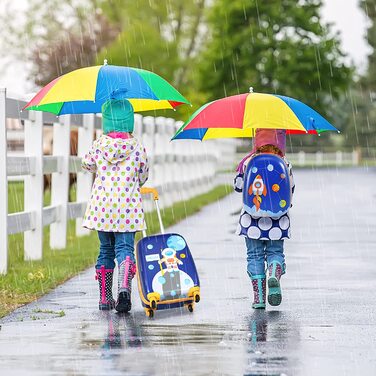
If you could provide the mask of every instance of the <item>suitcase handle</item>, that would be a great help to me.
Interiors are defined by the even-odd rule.
[[[153,188],[142,187],[140,190],[141,194],[143,195],[152,194],[153,196],[154,201],[158,200],[159,199],[159,195],[157,189]]]
[[[161,216],[158,200],[159,200],[159,196],[158,192],[156,188],[151,188],[143,187],[140,189],[140,193],[144,195],[151,194],[153,195],[153,198],[156,206],[158,219],[161,231],[161,234],[164,234],[165,232]],[[144,230],[142,231],[143,237],[146,237],[146,230]]]

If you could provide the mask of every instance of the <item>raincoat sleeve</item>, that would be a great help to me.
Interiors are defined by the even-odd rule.
[[[149,170],[148,158],[147,157],[146,150],[143,146],[142,148],[141,157],[140,162],[141,160],[139,171],[139,182],[140,186],[143,186],[144,185],[148,178]]]
[[[96,173],[97,169],[97,167],[96,162],[94,157],[96,150],[96,143],[94,140],[94,142],[88,153],[82,158],[81,163],[81,168],[85,170],[92,173]]]
[[[295,189],[294,176],[293,178],[292,166],[290,162],[285,158],[285,161],[287,165],[289,173],[290,184],[292,188],[292,195],[294,195]],[[291,205],[292,207],[292,204]]]
[[[243,173],[239,173],[235,176],[234,180],[233,185],[235,191],[240,193],[241,191],[242,193],[244,182],[244,175]]]

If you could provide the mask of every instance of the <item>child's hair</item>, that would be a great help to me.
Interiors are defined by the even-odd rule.
[[[274,145],[270,144],[266,144],[268,145],[264,145],[257,148],[255,152],[258,153],[270,153],[279,155],[283,157],[283,153],[279,148]]]

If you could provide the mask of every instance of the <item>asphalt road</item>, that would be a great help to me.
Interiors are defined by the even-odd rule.
[[[241,196],[235,193],[216,203],[206,207],[198,214],[169,229],[181,233],[188,242],[196,261],[201,279],[202,299],[192,314],[184,310],[158,311],[154,319],[145,318],[135,286],[133,297],[134,307],[131,315],[97,312],[97,286],[92,269],[84,272],[36,302],[21,308],[2,320],[0,334],[0,375],[311,375],[371,375],[376,373],[376,169],[295,170],[296,192],[291,212],[292,228],[292,240],[286,241],[287,273],[282,279],[283,301],[280,307],[267,307],[266,311],[254,311],[251,307],[251,286],[246,272],[244,239],[233,235],[241,205]],[[58,313],[62,310],[66,313],[61,318]]]

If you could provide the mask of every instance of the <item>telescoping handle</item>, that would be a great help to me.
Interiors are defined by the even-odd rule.
[[[161,216],[158,200],[159,200],[159,195],[157,189],[153,188],[142,187],[140,191],[142,195],[152,194],[153,195],[153,199],[155,203],[156,206],[158,219],[161,231],[162,234],[166,233],[165,232]],[[143,237],[147,236],[146,235],[146,231],[144,229],[143,231]]]

